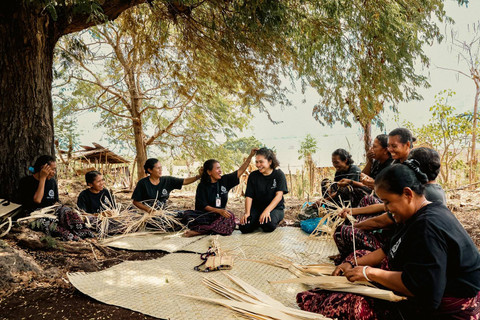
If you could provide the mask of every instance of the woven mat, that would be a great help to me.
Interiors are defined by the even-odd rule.
[[[122,307],[160,318],[177,320],[190,319],[204,320],[221,319],[239,319],[239,314],[229,309],[213,304],[174,295],[178,293],[199,296],[217,298],[221,297],[201,283],[203,277],[214,278],[229,286],[236,286],[220,272],[202,273],[193,270],[193,267],[201,262],[197,254],[187,253],[174,253],[155,260],[141,261],[127,261],[108,269],[99,272],[89,273],[78,273],[68,274],[69,281],[79,290],[95,299],[105,303]],[[297,308],[295,297],[298,292],[306,290],[306,287],[300,284],[270,284],[266,280],[280,280],[294,277],[289,271],[271,266],[248,261],[236,261],[232,270],[226,271],[238,277],[288,306]]]
[[[5,216],[13,211],[14,211],[21,207],[21,206],[22,205],[11,202],[10,202],[4,199],[0,199],[0,217]],[[8,205],[5,204],[9,203],[8,204]]]
[[[258,232],[247,234],[242,234],[237,230],[230,236],[219,237],[220,246],[224,251],[231,250],[240,256],[250,259],[261,259],[270,258],[273,256],[280,256],[291,260],[297,263],[306,264],[331,263],[327,256],[334,255],[339,253],[333,240],[326,240],[319,237],[315,238],[311,238],[299,228],[289,227],[281,227],[270,233]],[[208,236],[183,248],[182,250],[200,253],[206,252],[211,243],[213,236]]]
[[[142,234],[138,235],[132,234],[108,239],[102,242],[102,244],[111,247],[122,249],[139,251],[150,250],[160,250],[172,253],[178,251],[183,250],[184,247],[200,240],[206,236],[190,237],[191,238],[183,237],[181,233],[176,233],[158,234],[152,233],[154,234]]]

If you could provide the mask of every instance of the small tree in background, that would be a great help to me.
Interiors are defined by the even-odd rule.
[[[315,165],[311,156],[316,153],[318,149],[317,141],[311,134],[307,134],[305,138],[301,143],[298,151],[299,155],[298,159],[300,160],[303,159],[306,167],[309,173],[309,179],[310,183],[309,188],[310,193],[312,193],[314,186],[314,181]],[[303,177],[303,171],[302,174]]]
[[[468,114],[457,114],[455,107],[451,106],[448,101],[456,93],[450,90],[445,90],[436,95],[436,103],[430,109],[432,116],[430,123],[416,129],[410,121],[404,125],[411,130],[417,137],[419,144],[425,144],[439,152],[441,159],[440,181],[447,186],[451,184],[452,170],[465,168],[463,160],[461,159],[462,153],[466,152],[470,146],[472,134],[472,123],[469,118]]]
[[[476,166],[477,162],[476,149],[477,125],[478,105],[480,98],[480,22],[477,22],[477,24],[473,24],[473,36],[470,41],[458,39],[458,32],[452,31],[451,34],[452,39],[451,43],[453,50],[458,51],[458,62],[463,65],[465,69],[458,69],[439,67],[440,69],[452,71],[467,78],[472,80],[475,86],[475,92],[473,104],[473,115],[472,113],[473,126],[471,140],[470,163],[470,170],[469,174],[470,184],[476,177]]]

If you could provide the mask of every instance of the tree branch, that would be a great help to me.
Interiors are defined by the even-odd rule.
[[[78,13],[74,13],[76,4],[68,5],[61,11],[59,10],[58,19],[56,23],[57,29],[57,36],[59,37],[63,35],[83,30],[92,26],[104,23],[105,21],[99,21],[93,18],[90,14]],[[124,11],[145,2],[145,0],[105,0],[101,6],[103,13],[108,20],[114,20]]]

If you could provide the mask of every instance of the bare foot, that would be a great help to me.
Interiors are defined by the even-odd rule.
[[[184,232],[183,236],[186,237],[192,237],[196,236],[201,235],[201,233],[196,231],[190,230],[188,230]]]

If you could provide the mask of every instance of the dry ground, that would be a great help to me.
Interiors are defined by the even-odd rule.
[[[78,271],[90,272],[104,269],[127,260],[141,260],[154,259],[162,256],[166,253],[156,251],[138,252],[105,248],[97,245],[95,239],[82,242],[79,250],[74,250],[79,243],[66,243],[59,241],[49,244],[54,247],[38,249],[32,248],[30,239],[38,239],[44,236],[27,228],[15,228],[7,236],[0,240],[0,319],[153,319],[147,316],[121,308],[100,303],[76,291],[66,279],[66,273]],[[458,191],[448,192],[449,206],[480,249],[480,190],[476,191]],[[83,187],[81,183],[70,181],[61,181],[59,190],[67,190],[68,194],[61,195],[62,202],[72,204]],[[304,200],[293,199],[286,196],[286,215],[282,225],[292,225]],[[194,200],[192,194],[177,194],[171,196],[172,207],[176,209],[192,209]],[[234,198],[229,200],[229,208],[239,217],[243,211],[243,198]],[[131,194],[121,193],[116,195],[118,200],[128,202]]]

